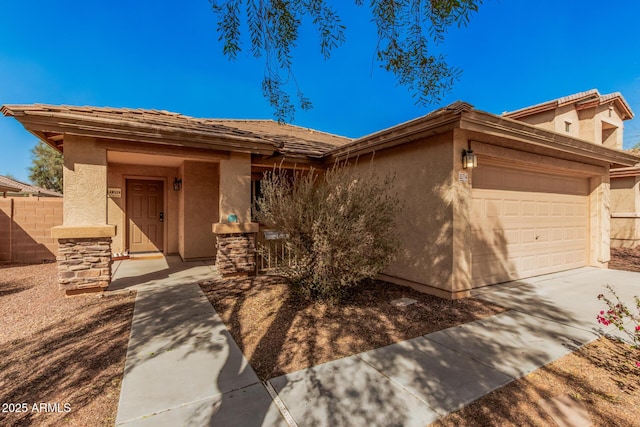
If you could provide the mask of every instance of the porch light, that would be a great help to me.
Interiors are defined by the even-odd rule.
[[[462,154],[463,168],[466,169],[471,169],[477,167],[477,158],[471,149],[467,149],[469,150],[463,150]]]
[[[173,187],[174,191],[180,191],[182,186],[182,180],[177,178],[174,178]]]

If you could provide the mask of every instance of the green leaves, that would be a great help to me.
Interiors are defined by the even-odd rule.
[[[234,60],[241,50],[241,22],[245,18],[250,38],[252,56],[265,60],[265,76],[262,83],[263,94],[273,108],[277,121],[292,121],[296,108],[285,88],[290,81],[295,85],[298,95],[297,106],[305,110],[312,108],[310,100],[304,96],[294,77],[292,49],[296,46],[304,17],[310,17],[319,38],[320,54],[327,60],[333,51],[344,43],[346,27],[329,0],[210,0],[213,10],[217,17],[219,40],[223,42],[223,54]],[[443,42],[449,27],[467,25],[473,13],[477,12],[482,0],[371,0],[368,5],[377,28],[377,39],[371,35],[376,47],[376,56],[382,68],[396,75],[400,84],[407,87],[420,105],[424,105],[439,101],[460,77],[460,70],[447,64],[445,55],[433,53],[433,47]],[[354,0],[356,5],[364,7],[364,0]]]
[[[435,0],[427,1],[417,0],[405,1],[383,0],[373,0],[371,4],[375,22],[378,29],[378,42],[377,57],[383,68],[395,74],[400,84],[408,87],[419,105],[425,105],[439,101],[453,86],[462,72],[458,68],[449,66],[444,55],[432,53],[431,47],[443,42],[448,28],[453,24],[466,25],[469,21],[471,13],[477,11],[480,0]]]
[[[326,60],[333,50],[345,41],[344,32],[345,28],[335,10],[323,0],[230,0],[224,1],[210,0],[213,12],[217,15],[219,40],[223,42],[223,54],[230,59],[235,59],[241,50],[241,5],[246,2],[245,17],[251,44],[251,54],[257,58],[265,58],[265,75],[262,82],[263,95],[274,109],[274,114],[278,121],[292,121],[296,109],[289,94],[283,89],[291,81],[297,88],[298,107],[304,110],[312,109],[311,102],[298,87],[293,71],[293,60],[292,49],[296,47],[303,18],[309,16],[317,31],[320,41],[320,52]]]
[[[30,173],[29,178],[34,184],[40,187],[62,193],[63,189],[63,156],[58,152],[40,140],[37,145],[31,150],[32,156],[32,165],[29,169]]]

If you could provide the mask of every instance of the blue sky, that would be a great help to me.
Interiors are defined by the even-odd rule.
[[[394,76],[381,69],[374,60],[375,34],[368,8],[358,8],[347,0],[335,0],[347,29],[347,42],[326,61],[321,58],[313,28],[304,27],[293,64],[297,82],[315,106],[310,112],[297,111],[295,124],[355,138],[411,119],[457,100],[465,100],[479,109],[497,114],[596,87],[603,93],[621,91],[636,114],[640,114],[640,33],[637,29],[640,6],[638,0],[623,0],[607,3],[589,0],[486,0],[467,28],[452,28],[440,49],[447,54],[449,63],[463,70],[461,79],[441,103],[418,108],[408,90],[396,84]],[[213,14],[207,0],[174,1],[156,0],[94,0],[20,1],[0,0],[0,104],[42,103],[164,109],[198,117],[227,118],[272,118],[272,111],[260,92],[263,64],[251,56],[247,44],[234,63],[222,56]],[[27,181],[30,151],[37,140],[13,119],[0,117],[0,172]],[[640,118],[625,122],[625,148],[640,141]]]

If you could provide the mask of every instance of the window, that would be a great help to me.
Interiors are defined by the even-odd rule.
[[[620,146],[618,146],[618,127],[612,124],[603,121],[601,131],[601,141],[603,145],[613,148],[623,148]]]
[[[571,130],[571,125],[572,125],[571,121],[566,121],[564,122],[565,126],[565,132],[568,132],[568,134]]]
[[[261,196],[261,179],[252,180],[251,190],[252,220],[252,221],[256,221],[256,213],[258,210],[257,201]]]

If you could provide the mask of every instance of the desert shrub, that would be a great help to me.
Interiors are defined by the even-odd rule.
[[[257,202],[258,209],[257,218],[260,222],[287,235],[286,246],[290,253],[292,261],[279,269],[279,274],[287,278],[292,286],[308,299],[336,301],[342,297],[345,291],[367,278],[371,278],[381,271],[392,261],[400,244],[395,231],[395,222],[400,210],[399,200],[388,191],[392,186],[393,176],[378,177],[372,165],[365,171],[356,172],[352,166],[337,165],[323,173],[315,170],[304,172],[287,173],[278,169],[265,173],[261,186],[261,195]]]
[[[630,308],[621,300],[611,285],[606,285],[607,289],[611,297],[604,294],[598,295],[598,299],[605,302],[607,306],[607,310],[601,310],[596,318],[599,323],[605,326],[613,325],[627,336],[629,345],[636,350],[640,350],[640,298],[637,296],[634,297],[636,311],[635,315]],[[633,362],[640,369],[640,359]]]

